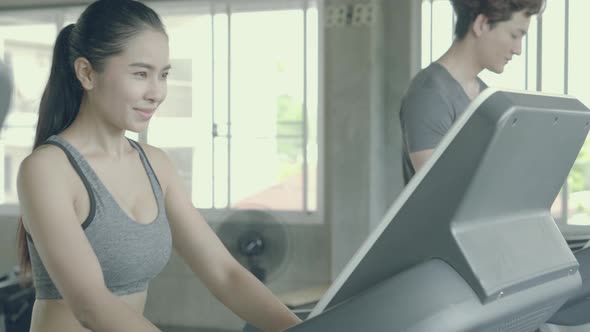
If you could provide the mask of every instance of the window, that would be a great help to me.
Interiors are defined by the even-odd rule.
[[[4,174],[0,179],[0,189],[0,204],[17,204],[16,177],[19,166],[23,159],[30,153],[34,138],[38,106],[49,72],[51,64],[52,44],[56,37],[57,33],[54,17],[41,12],[31,12],[27,15],[20,13],[7,13],[0,17],[0,56],[12,69],[14,80],[14,86],[11,108],[0,134],[0,173]]]
[[[579,46],[585,44],[585,32],[589,26],[585,14],[590,8],[590,2],[586,0],[565,0],[561,1],[548,1],[546,9],[541,16],[534,16],[531,20],[529,31],[523,41],[523,53],[508,64],[503,74],[499,75],[484,71],[480,76],[489,86],[563,94],[572,94],[586,105],[590,105],[590,91],[586,86],[587,78],[586,73],[590,73],[590,49]],[[571,225],[590,225],[590,139],[587,139],[571,171],[563,188],[552,207],[552,213],[558,222]],[[425,67],[440,56],[451,44],[453,38],[454,14],[449,0],[423,0],[421,18],[422,22],[421,65]],[[575,53],[570,45],[576,45]]]
[[[218,2],[191,4],[180,2],[155,2],[149,3],[162,17],[170,39],[172,69],[168,79],[168,97],[153,117],[147,132],[128,136],[164,149],[176,165],[194,204],[206,214],[229,209],[268,209],[306,220],[319,221],[318,184],[319,52],[319,13],[314,1],[284,1]],[[15,33],[16,13],[0,12],[0,49],[7,54],[13,68],[17,81],[17,90],[10,117],[1,134],[0,148],[7,156],[0,161],[11,162],[10,167],[0,164],[0,171],[8,170],[2,181],[14,181],[20,161],[30,150],[34,135],[38,104],[50,65],[52,48],[60,22],[67,24],[74,21],[80,13],[80,8],[70,8],[60,13],[43,14],[50,19],[38,26],[25,21]],[[4,184],[1,203],[16,203],[16,197],[10,193],[14,186]],[[28,115],[29,122],[17,121],[13,118],[16,113]],[[2,25],[3,20],[12,22],[6,27]],[[25,145],[7,145],[14,141]]]
[[[187,189],[192,194],[194,205],[202,209],[240,209],[257,208],[310,214],[317,210],[318,137],[317,133],[318,111],[318,11],[316,7],[240,8],[224,6],[193,15],[166,13],[166,8],[160,9],[170,37],[172,69],[169,79],[169,96],[153,119],[146,136],[147,142],[166,149],[182,171]],[[176,148],[178,153],[169,153]]]

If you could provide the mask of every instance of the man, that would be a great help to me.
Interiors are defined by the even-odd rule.
[[[506,64],[516,55],[521,55],[522,39],[528,30],[531,16],[538,14],[544,8],[545,0],[451,0],[456,16],[455,39],[452,45],[442,57],[417,74],[412,81],[402,101],[400,115],[403,137],[403,161],[404,179],[406,184],[417,170],[421,168],[431,155],[434,149],[456,120],[465,110],[471,101],[487,86],[477,75],[485,69],[498,73],[502,73]]]

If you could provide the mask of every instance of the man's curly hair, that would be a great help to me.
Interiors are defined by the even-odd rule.
[[[546,4],[546,0],[451,0],[456,15],[455,36],[459,39],[463,39],[466,35],[470,25],[475,21],[476,17],[480,14],[485,15],[488,19],[491,26],[497,23],[510,20],[514,12],[525,11],[526,16],[530,16],[538,14],[543,11]]]

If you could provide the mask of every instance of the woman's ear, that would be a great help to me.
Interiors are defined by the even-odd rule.
[[[472,31],[475,36],[476,37],[480,37],[483,33],[488,32],[491,28],[490,26],[488,17],[483,14],[479,14],[475,19],[472,25]]]
[[[91,90],[94,88],[95,80],[95,73],[90,62],[84,57],[78,57],[74,62],[74,68],[76,76],[82,86],[86,90]]]

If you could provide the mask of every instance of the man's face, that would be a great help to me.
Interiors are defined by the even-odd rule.
[[[530,22],[530,17],[523,11],[513,13],[511,20],[496,23],[492,26],[485,24],[481,34],[477,40],[478,46],[477,48],[478,52],[477,56],[482,67],[496,73],[502,73],[506,64],[511,60],[514,55],[520,55],[522,50],[522,39],[528,30]]]

